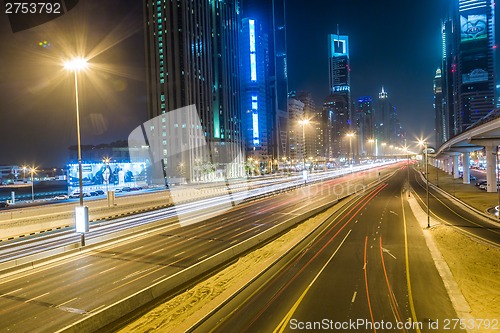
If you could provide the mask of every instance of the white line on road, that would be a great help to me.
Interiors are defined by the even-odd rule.
[[[185,253],[187,251],[182,251],[184,252],[181,252],[173,256],[175,257],[179,256]]]
[[[76,269],[77,271],[85,268],[94,265],[92,264],[88,264],[88,265],[80,267]]]
[[[99,274],[102,274],[110,271],[118,267],[115,267],[117,266],[113,267],[112,267],[106,270],[99,272]]]
[[[355,291],[352,298],[351,303],[354,303],[356,298],[357,292]]]
[[[390,251],[384,248],[382,248],[383,252],[388,254],[395,259],[397,259]]]
[[[49,294],[51,293],[49,292],[46,293],[41,295],[40,295],[36,297],[34,297],[25,301],[24,303],[28,303],[36,299],[40,298]]]
[[[77,299],[77,297],[73,298],[56,306],[56,308],[58,308],[73,301]]]
[[[1,297],[14,293],[23,289],[24,288],[21,288],[14,290],[0,295],[0,297]]]
[[[164,248],[161,249],[153,252],[151,253],[154,254],[160,252],[164,250]]]

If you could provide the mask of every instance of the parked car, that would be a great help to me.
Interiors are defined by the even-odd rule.
[[[66,200],[70,197],[67,195],[58,195],[53,198],[55,200]]]
[[[5,202],[0,202],[0,208],[5,208],[9,206],[9,204]]]
[[[103,195],[106,193],[104,191],[100,190],[95,190],[97,191],[93,191],[95,192],[99,195]]]
[[[98,194],[97,191],[93,191],[89,193],[91,197],[92,196],[99,196],[99,192]]]
[[[123,192],[130,192],[131,190],[131,188],[129,187],[124,187],[120,190]]]
[[[487,181],[486,180],[482,180],[482,181],[475,182],[477,183],[474,185],[478,186],[487,184]]]

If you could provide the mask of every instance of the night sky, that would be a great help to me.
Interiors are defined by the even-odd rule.
[[[97,144],[126,139],[132,130],[147,119],[142,2],[138,0],[80,0],[79,5],[63,17],[42,26],[14,34],[11,32],[6,15],[0,15],[0,135],[1,141],[0,164],[33,164],[41,166],[63,166],[68,158],[68,146],[76,144],[74,89],[73,76],[63,70],[60,62],[80,48],[88,54],[94,55],[90,71],[79,79],[82,144]],[[324,0],[287,0],[287,30],[289,90],[309,90],[319,106],[328,93],[327,34],[336,33],[338,23],[341,33],[350,37],[351,82],[353,99],[370,94],[375,100],[383,85],[397,111],[410,138],[425,135],[432,135],[434,130],[433,91],[433,79],[441,57],[440,23],[443,0],[398,1],[394,0],[380,1],[354,0],[346,1]],[[46,48],[39,46],[39,42],[46,40],[50,45]]]

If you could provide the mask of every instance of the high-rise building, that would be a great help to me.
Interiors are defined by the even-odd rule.
[[[264,164],[269,164],[272,160],[272,135],[271,126],[273,122],[272,112],[269,112],[272,106],[269,96],[269,81],[267,68],[269,64],[268,49],[268,39],[267,34],[263,32],[262,26],[258,20],[246,18],[242,20],[240,36],[240,89],[242,117],[242,131],[245,144],[246,156],[260,161]]]
[[[325,127],[324,135],[325,150],[324,154],[327,160],[331,161],[331,160],[336,159],[340,161],[346,161],[349,157],[350,151],[348,134],[351,130],[349,120],[349,107],[344,96],[332,94],[325,98],[323,105],[323,116]]]
[[[306,127],[305,129],[306,124],[300,123],[305,119],[304,114],[304,103],[297,99],[293,97],[288,97],[289,123],[289,131],[290,153],[290,160],[294,163],[299,164],[304,162],[307,157],[305,154],[305,141],[304,139]]]
[[[250,1],[243,1],[242,6],[243,16],[254,18],[262,23],[263,31],[268,34],[269,46],[269,64],[268,68],[269,88],[268,98],[272,101],[271,107],[268,111],[272,116],[272,124],[270,122],[272,142],[270,143],[272,158],[280,161],[282,157],[289,156],[288,147],[289,147],[288,136],[288,76],[287,63],[286,30],[285,0],[254,0]]]
[[[334,128],[333,135],[338,137],[334,137],[334,156],[338,157],[347,156],[349,147],[342,143],[346,134],[353,130],[351,121],[352,117],[350,75],[349,46],[348,36],[337,34],[328,35],[329,49],[329,77],[330,91],[331,95],[335,97],[325,104],[333,106],[334,114]]]
[[[459,130],[463,131],[468,127],[485,116],[494,109],[496,104],[495,97],[496,92],[494,51],[495,45],[494,12],[495,5],[494,0],[459,0],[458,9],[457,28],[459,25],[460,37],[458,48],[458,74],[460,99],[459,110]]]
[[[240,103],[239,99],[238,58],[239,9],[237,0],[216,1],[188,0],[171,1],[159,0],[146,0],[144,5],[147,76],[148,108],[149,119],[153,119],[170,111],[195,104],[200,120],[203,138],[194,138],[194,140],[206,140],[212,149],[230,142],[235,149],[241,144]],[[167,169],[175,168],[168,160],[168,145],[173,143],[164,138],[164,148],[159,152]],[[155,133],[156,137],[161,138],[167,135],[161,125],[147,130]],[[195,150],[187,156],[187,163],[193,164],[197,154]],[[228,176],[239,176],[239,171],[235,169],[228,172]],[[191,124],[178,124],[187,129]]]
[[[369,96],[364,96],[358,98],[357,103],[356,114],[356,118],[357,132],[359,136],[359,146],[361,154],[367,156],[373,156],[374,154],[375,124],[374,120],[373,99]]]
[[[323,128],[322,111],[317,109],[311,93],[304,91],[300,91],[292,94],[294,98],[304,103],[304,118],[309,121],[305,131],[305,141],[306,156],[316,162],[324,162],[323,153]]]
[[[438,147],[442,144],[447,141],[447,137],[448,133],[446,126],[447,126],[447,120],[443,103],[444,97],[443,99],[442,78],[442,74],[441,69],[437,69],[436,74],[434,80],[434,89],[433,87],[434,95],[435,124],[435,133],[436,147]]]
[[[443,45],[442,79],[443,99],[443,111],[445,119],[443,139],[448,139],[452,136],[460,133],[495,109],[496,105],[495,61],[494,53],[495,45],[495,30],[494,26],[495,14],[495,2],[491,0],[455,0],[450,3],[442,25]]]

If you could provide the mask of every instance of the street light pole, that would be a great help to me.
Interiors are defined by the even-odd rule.
[[[33,166],[30,170],[31,176],[31,182],[32,196],[32,200],[34,203],[34,175],[35,169]]]
[[[299,124],[303,125],[302,126],[302,146],[303,154],[302,152],[303,166],[303,172],[304,184],[308,183],[307,182],[307,178],[306,159],[305,140],[305,125],[310,123],[308,119],[301,119],[303,120],[299,120]]]
[[[80,118],[79,112],[78,79],[78,72],[86,68],[87,64],[86,60],[82,58],[76,58],[69,61],[65,62],[64,66],[66,69],[74,72],[75,88],[76,116],[77,142],[78,161],[79,173],[79,206],[75,210],[75,219],[77,231],[80,231],[81,235],[81,245],[85,247],[85,234],[88,230],[88,212],[87,207],[84,207],[83,202],[83,180],[81,148]],[[81,227],[78,225],[81,221]]]

